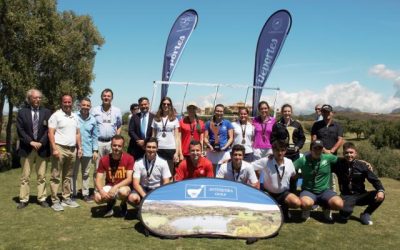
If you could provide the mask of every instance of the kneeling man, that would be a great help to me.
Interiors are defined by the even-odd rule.
[[[258,180],[254,170],[250,163],[243,160],[245,153],[245,149],[243,145],[237,144],[232,147],[231,154],[231,159],[229,162],[222,164],[217,173],[216,178],[221,178],[250,185],[258,189]]]
[[[158,142],[156,138],[153,137],[148,139],[145,143],[145,153],[144,157],[140,159],[135,162],[135,169],[133,175],[133,187],[134,189],[131,193],[128,198],[130,204],[134,205],[138,205],[141,199],[145,197],[148,192],[157,188],[170,182],[171,175],[167,161],[157,155],[158,146]]]
[[[331,212],[330,210],[339,210],[343,208],[343,200],[330,188],[331,178],[331,166],[337,162],[337,156],[330,154],[322,154],[324,146],[321,140],[316,140],[311,143],[310,148],[311,152],[295,161],[294,163],[296,171],[300,170],[303,178],[302,188],[302,192],[300,193],[301,205],[303,212],[302,216],[303,220],[308,220],[310,215],[310,211],[313,205],[316,204],[321,205],[324,209],[324,216],[326,220],[330,222],[332,221]]]
[[[214,176],[213,167],[211,161],[206,158],[202,156],[202,149],[201,145],[199,141],[191,141],[189,148],[190,156],[183,160],[176,169],[175,181],[180,181],[186,179],[205,177],[213,178]]]
[[[133,157],[123,151],[124,143],[124,138],[119,135],[114,135],[111,140],[111,147],[112,153],[104,156],[100,159],[96,177],[96,185],[95,202],[99,204],[107,202],[107,211],[104,217],[111,217],[113,214],[113,207],[117,199],[121,199],[121,215],[125,216],[127,211],[126,201],[131,190],[129,186],[132,182],[132,177],[134,161]],[[103,185],[103,177],[105,174],[105,185]]]
[[[264,180],[263,182],[264,188],[278,203],[282,208],[286,219],[290,218],[289,208],[299,208],[301,205],[301,201],[294,193],[289,192],[296,189],[296,173],[295,168],[291,160],[285,157],[288,145],[285,141],[273,141],[272,147],[273,155],[262,158],[252,163],[253,168],[257,171],[260,170],[263,172]]]
[[[344,206],[342,210],[340,210],[340,217],[343,222],[347,222],[348,219],[353,212],[354,206],[362,206],[367,205],[367,208],[360,215],[361,223],[365,225],[372,225],[373,223],[370,217],[375,210],[381,205],[385,197],[384,188],[381,182],[366,163],[357,159],[357,151],[355,145],[350,142],[346,142],[343,146],[343,150],[344,158],[340,158],[337,164],[333,169],[336,174],[337,174],[341,195],[344,201]],[[372,184],[375,189],[374,191],[367,191],[365,188],[365,181],[367,179]]]

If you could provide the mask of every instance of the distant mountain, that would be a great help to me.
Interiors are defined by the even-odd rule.
[[[395,108],[397,109],[392,110],[391,114],[400,114],[400,108]]]
[[[337,106],[332,109],[336,112],[362,112],[359,109],[346,107],[338,106]]]

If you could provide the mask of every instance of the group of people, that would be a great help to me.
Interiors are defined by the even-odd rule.
[[[52,166],[50,179],[52,207],[55,211],[62,211],[66,207],[78,207],[76,200],[70,198],[77,195],[76,179],[80,168],[82,173],[82,195],[85,202],[107,203],[105,217],[113,216],[116,200],[120,198],[120,214],[125,215],[127,211],[127,204],[136,205],[151,191],[170,182],[199,177],[222,178],[250,185],[269,193],[281,206],[286,219],[290,218],[289,208],[301,208],[304,221],[309,218],[311,209],[318,205],[324,209],[324,217],[332,222],[331,210],[339,210],[339,221],[347,222],[355,205],[369,205],[360,216],[361,223],[368,225],[372,224],[370,216],[384,200],[384,188],[368,164],[357,159],[357,149],[352,142],[343,143],[343,130],[333,118],[334,113],[331,105],[316,105],[317,118],[311,130],[310,151],[304,154],[299,153],[306,141],[302,125],[292,118],[293,107],[285,103],[281,109],[281,118],[277,120],[269,114],[271,106],[264,100],[258,104],[258,116],[250,120],[248,108],[240,107],[237,121],[230,121],[224,118],[224,104],[215,105],[213,116],[204,123],[197,115],[199,108],[193,103],[188,104],[186,117],[177,117],[171,98],[167,97],[162,98],[156,114],[149,112],[150,105],[149,98],[141,97],[136,105],[132,105],[128,131],[130,139],[127,152],[124,152],[125,139],[121,134],[122,118],[120,109],[112,105],[113,93],[111,89],[104,89],[101,94],[102,104],[92,109],[90,99],[85,98],[80,101],[80,111],[72,113],[72,96],[64,95],[61,99],[61,109],[53,113],[40,106],[41,94],[39,90],[32,89],[27,92],[28,106],[18,112],[17,129],[20,139],[20,152],[22,168],[19,209],[27,207],[29,198],[29,179],[31,168],[36,168],[38,183],[38,203],[43,207],[50,206],[46,201],[46,158],[51,155]],[[95,161],[94,195],[89,195],[89,174],[91,161]],[[340,196],[333,190],[332,173],[337,174]],[[364,188],[366,178],[374,187],[375,191],[368,191]],[[301,193],[296,192],[298,175],[302,177]],[[59,183],[62,182],[62,202],[57,195]],[[337,152],[342,145],[344,157],[337,157]]]

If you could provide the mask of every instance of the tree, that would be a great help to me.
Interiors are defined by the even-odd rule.
[[[42,90],[48,107],[54,110],[59,102],[59,97],[64,93],[69,93],[78,99],[88,95],[92,92],[90,85],[94,78],[93,69],[96,52],[104,43],[103,39],[89,16],[79,16],[71,11],[66,11],[62,13],[57,12],[55,0],[0,0],[0,132],[1,132],[4,102],[7,100],[12,111],[13,106],[18,107],[24,104],[25,92],[32,87]],[[7,144],[11,144],[11,135],[8,131],[12,124],[8,124],[7,129]],[[9,123],[13,120],[13,111],[9,114]]]

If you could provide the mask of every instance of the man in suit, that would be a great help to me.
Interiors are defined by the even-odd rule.
[[[37,187],[38,191],[37,200],[40,206],[44,208],[50,207],[46,201],[47,192],[46,191],[46,180],[45,176],[46,172],[46,160],[50,155],[50,150],[48,138],[48,120],[51,115],[51,111],[40,106],[42,97],[41,91],[34,89],[27,90],[26,99],[28,105],[20,110],[17,117],[17,131],[20,142],[19,155],[21,159],[22,172],[19,198],[20,202],[17,207],[19,209],[25,208],[28,204],[30,191],[30,187],[29,183],[31,170],[35,169],[37,176]]]
[[[132,116],[129,123],[129,135],[131,138],[128,149],[128,152],[133,155],[135,160],[142,158],[145,152],[145,140],[150,138],[152,135],[152,130],[151,125],[154,118],[154,114],[150,113],[149,110],[150,103],[148,97],[142,97],[138,100],[140,112]]]

